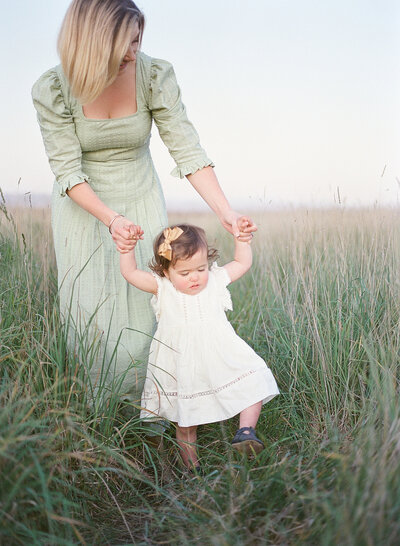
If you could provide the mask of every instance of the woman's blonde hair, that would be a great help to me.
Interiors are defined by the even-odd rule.
[[[132,0],[73,0],[68,9],[63,21],[58,38],[58,49],[63,70],[68,80],[73,95],[83,104],[91,102],[109,85],[113,82],[118,73],[121,62],[128,49],[131,42],[135,24],[139,27],[139,47],[141,42],[144,26],[144,15]]]

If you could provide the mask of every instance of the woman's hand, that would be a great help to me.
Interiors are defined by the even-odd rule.
[[[220,217],[220,220],[225,229],[235,236],[239,240],[242,242],[250,242],[253,237],[253,233],[258,229],[256,225],[250,217],[242,215],[230,209],[224,216]]]
[[[68,196],[78,205],[101,221],[110,231],[118,251],[123,252],[128,251],[132,251],[138,239],[143,239],[143,230],[138,226],[103,203],[87,182],[83,182],[76,185],[71,189],[67,191]]]
[[[116,245],[118,252],[124,253],[132,251],[136,245],[138,240],[143,238],[144,233],[140,226],[136,225],[125,217],[122,216],[115,219],[112,225],[111,230],[112,238]]]
[[[210,166],[200,169],[192,174],[186,175],[189,181],[199,194],[215,213],[226,230],[237,238],[242,242],[248,242],[252,240],[253,232],[257,231],[257,227],[250,217],[239,214],[232,210],[219,184],[213,168]]]

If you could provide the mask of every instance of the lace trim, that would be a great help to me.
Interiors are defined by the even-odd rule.
[[[179,394],[175,391],[168,392],[164,391],[143,391],[143,399],[151,399],[155,394],[158,398],[160,395],[170,397],[177,397],[180,399],[191,399],[218,393],[223,390],[236,383],[246,377],[254,373],[259,370],[251,370],[228,383],[222,386],[215,389],[210,389],[210,390],[192,394],[185,395]]]

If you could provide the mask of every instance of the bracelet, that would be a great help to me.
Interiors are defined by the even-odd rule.
[[[111,227],[114,221],[119,217],[124,217],[124,215],[120,214],[118,214],[114,216],[110,222],[108,228],[110,234],[112,234],[111,229]]]

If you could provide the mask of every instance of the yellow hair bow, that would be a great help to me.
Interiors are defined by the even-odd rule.
[[[159,245],[158,250],[158,254],[163,257],[170,261],[172,257],[172,251],[171,242],[177,239],[183,232],[182,228],[176,227],[174,228],[166,228],[163,232],[164,238],[165,236],[165,241]]]

